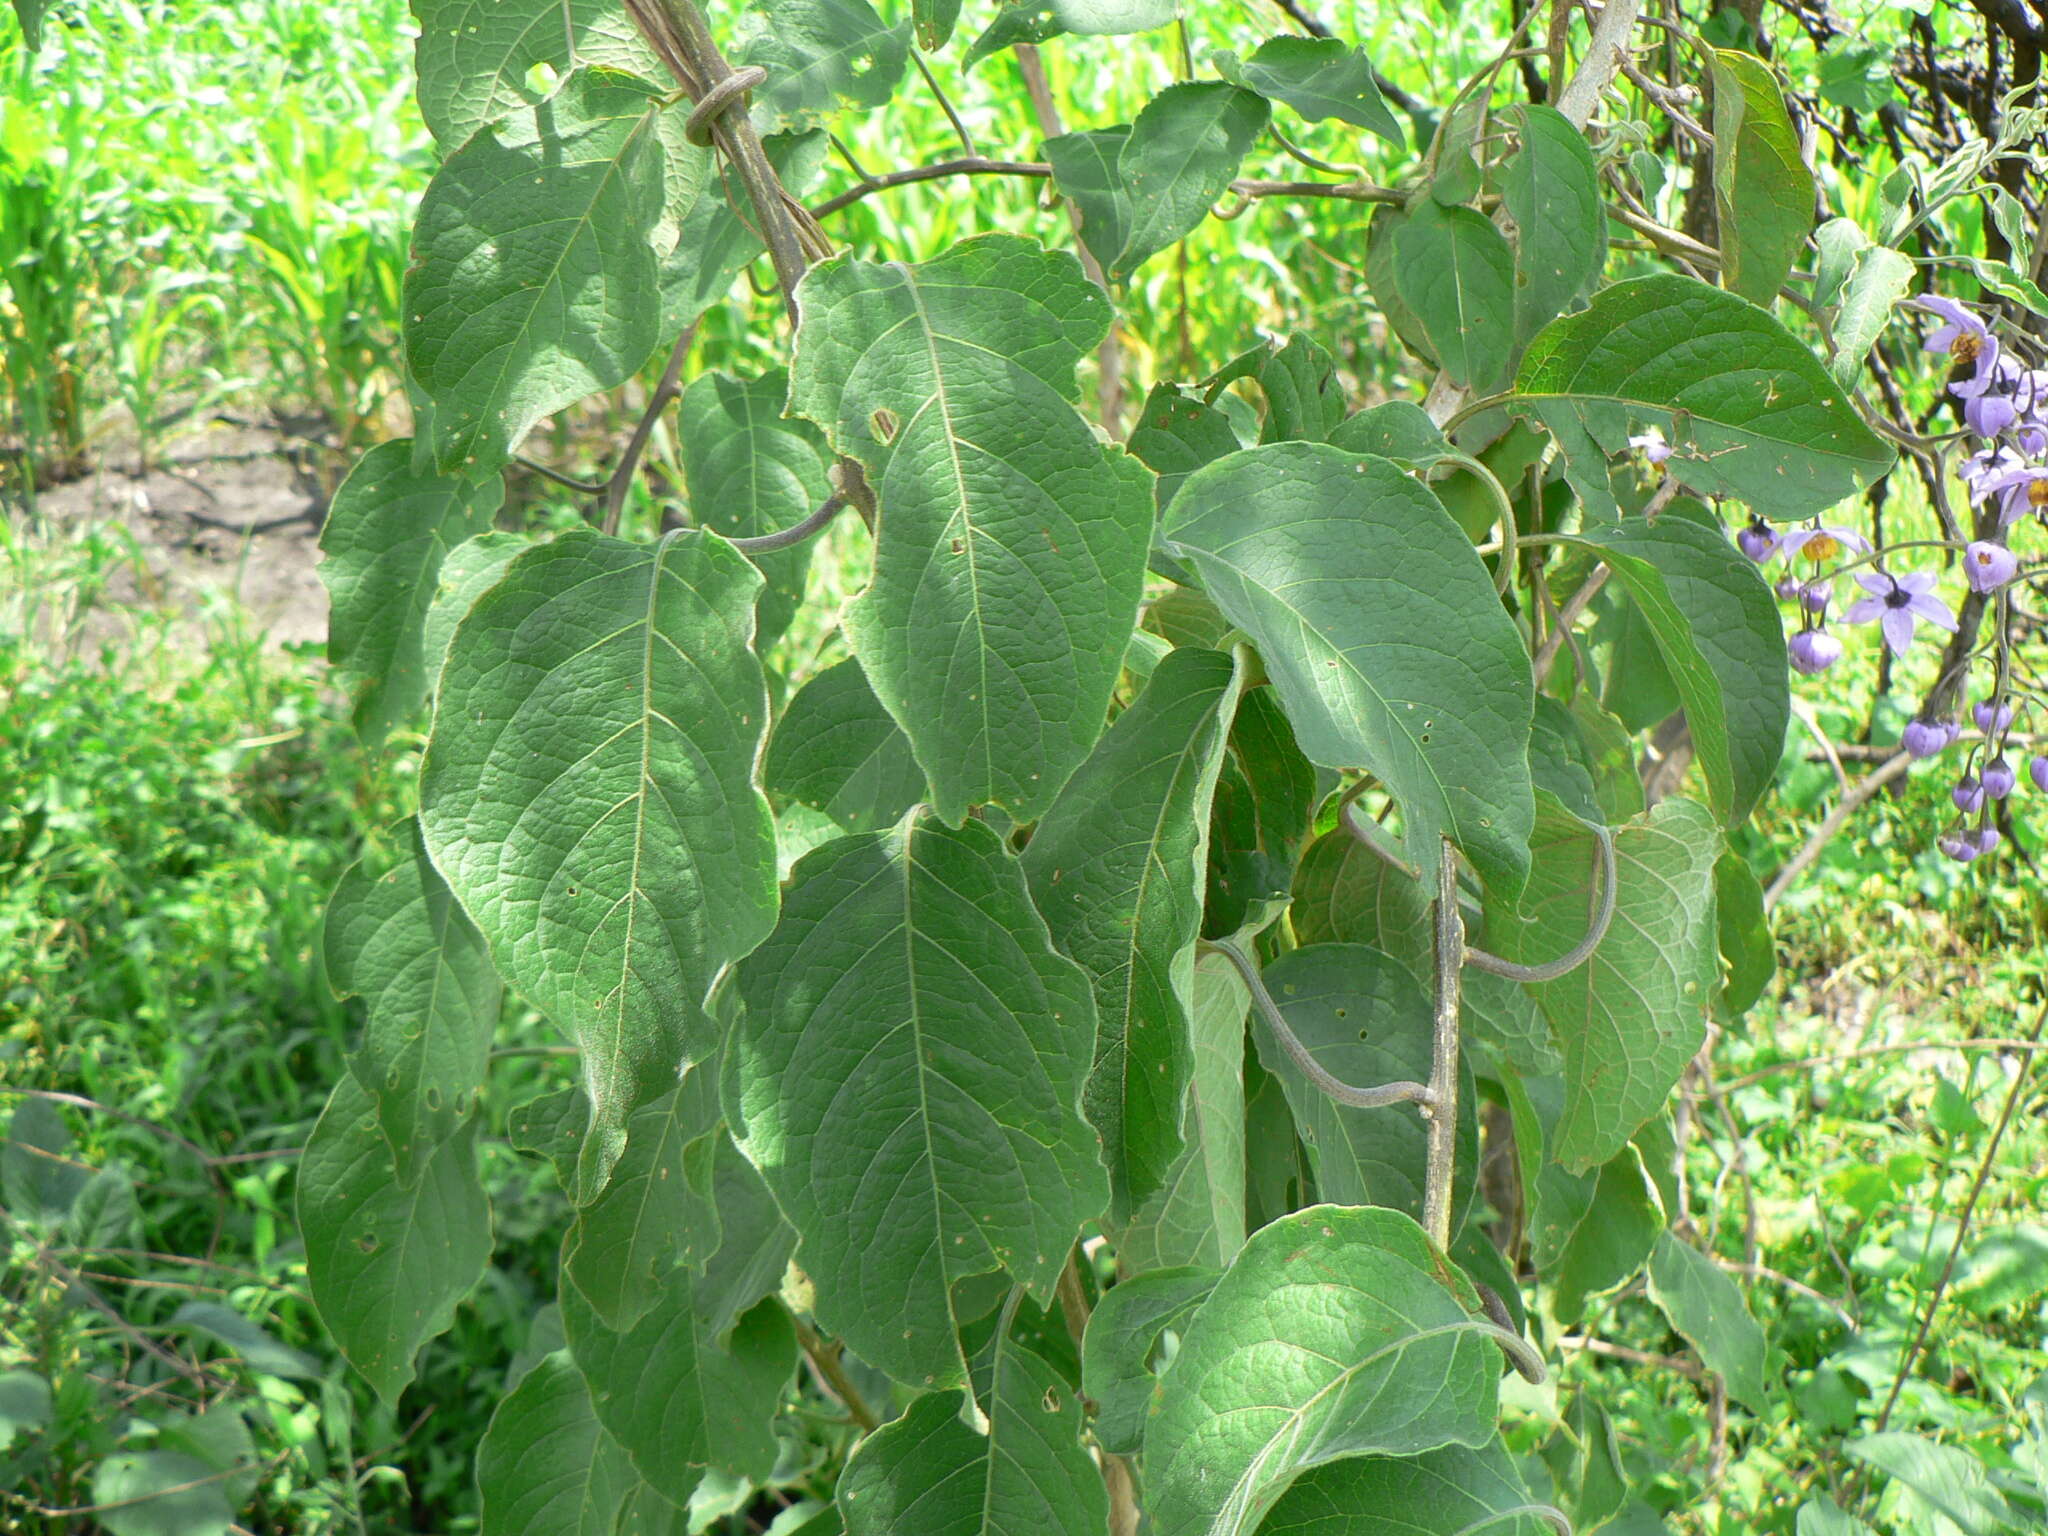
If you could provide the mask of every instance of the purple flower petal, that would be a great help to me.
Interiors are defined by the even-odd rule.
[[[1850,623],[1864,623],[1876,620],[1888,611],[1885,601],[1879,597],[1869,597],[1858,600],[1843,613],[1843,621]]]
[[[1882,617],[1879,622],[1886,643],[1895,655],[1903,655],[1909,646],[1915,627],[1911,612],[1907,609],[1886,607]]]
[[[1925,620],[1951,633],[1955,632],[1958,626],[1948,607],[1937,599],[1917,594],[1911,597],[1907,605],[1907,610]]]

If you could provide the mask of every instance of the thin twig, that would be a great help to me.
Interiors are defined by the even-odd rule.
[[[1787,889],[1817,860],[1833,838],[1864,804],[1874,797],[1888,784],[1910,770],[1914,760],[1910,754],[1902,751],[1867,775],[1843,796],[1836,807],[1813,832],[1803,847],[1782,867],[1765,892],[1764,901],[1767,910],[1774,907]]]
[[[1603,562],[1596,565],[1585,581],[1566,601],[1558,611],[1553,626],[1533,660],[1532,669],[1536,686],[1541,689],[1573,625],[1609,579],[1612,569]]]
[[[729,540],[734,547],[750,555],[764,554],[791,547],[808,539],[829,524],[847,504],[843,495],[833,494],[817,510],[793,526],[767,534]]]
[[[1694,1381],[1702,1380],[1706,1374],[1703,1367],[1681,1357],[1652,1353],[1613,1343],[1595,1337],[1567,1335],[1556,1339],[1556,1346],[1561,1350],[1582,1352],[1672,1371]]]
[[[821,220],[876,193],[893,187],[955,176],[996,175],[1043,179],[1051,176],[1051,166],[1045,163],[1002,160],[976,156],[961,158],[874,175],[855,187],[827,199],[811,209],[812,216]]]
[[[1423,1218],[1423,1227],[1440,1250],[1449,1248],[1458,1102],[1459,1028],[1461,975],[1466,956],[1463,920],[1458,901],[1456,850],[1448,839],[1440,840],[1434,918],[1434,1016]]]
[[[919,51],[913,47],[910,53],[911,60],[933,92],[962,145],[964,154],[970,157],[978,156],[979,150],[972,135],[953,104]]]
[[[1733,1092],[1770,1076],[1853,1060],[1874,1058],[1887,1055],[1950,1050],[1961,1052],[1980,1050],[2028,1053],[2042,1048],[2036,1041],[2011,1038],[1971,1038],[1876,1045],[1770,1064],[1733,1079],[1724,1086],[1724,1091]]]
[[[853,1420],[865,1431],[875,1430],[881,1422],[858,1388],[845,1373],[842,1362],[843,1346],[837,1341],[826,1342],[803,1317],[792,1317],[800,1346],[824,1385],[843,1405]]]
[[[603,489],[604,503],[600,530],[607,535],[617,535],[620,526],[624,504],[648,442],[661,415],[680,392],[682,372],[700,325],[694,319],[676,339],[664,370],[617,464]]]

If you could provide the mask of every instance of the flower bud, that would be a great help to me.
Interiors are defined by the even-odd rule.
[[[1805,611],[1817,617],[1824,613],[1832,599],[1831,585],[1826,581],[1814,581],[1806,584],[1800,592],[1800,602]]]
[[[1933,756],[1944,750],[1952,740],[1947,723],[1915,719],[1908,724],[1902,735],[1902,747],[1916,760]]]
[[[2003,545],[1979,539],[1967,545],[1963,562],[1969,587],[1980,594],[1992,592],[2012,579],[2018,568],[2017,556]]]
[[[1982,806],[1984,798],[1984,785],[1974,776],[1966,773],[1951,790],[1951,798],[1957,809],[1965,814],[1973,814]]]
[[[1995,800],[2005,799],[2016,785],[2016,774],[2007,761],[2001,756],[1988,763],[1982,772],[1981,781],[1985,794]]]
[[[1803,675],[1817,675],[1832,666],[1843,653],[1843,643],[1824,630],[1801,630],[1787,643],[1791,665]]]
[[[1990,853],[2000,845],[2002,836],[1998,828],[1988,824],[1979,828],[1975,835],[1975,843],[1979,853]]]
[[[1941,852],[1954,861],[1961,863],[1968,863],[1976,857],[1979,851],[1974,839],[1965,834],[1948,836],[1938,839],[1938,846]]]
[[[2048,756],[2036,754],[2031,758],[2028,767],[2029,776],[2036,788],[2048,794]]]
[[[1751,560],[1760,564],[1768,561],[1777,550],[1779,542],[1777,533],[1759,517],[1753,517],[1749,523],[1738,532],[1736,539],[1739,548]]]
[[[1774,584],[1774,591],[1778,599],[1789,602],[1798,600],[1805,588],[1796,576],[1787,573]]]
[[[1979,730],[1988,735],[1997,735],[2010,727],[2013,717],[2013,708],[2009,703],[1997,706],[1995,710],[1992,700],[1982,700],[1973,705],[1972,716]]]

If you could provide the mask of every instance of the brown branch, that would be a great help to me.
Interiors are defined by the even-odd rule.
[[[881,1422],[858,1388],[846,1374],[842,1362],[843,1344],[835,1340],[827,1343],[803,1317],[793,1316],[792,1320],[802,1350],[825,1388],[840,1401],[856,1424],[865,1432],[875,1430]]]
[[[1001,175],[1042,179],[1051,177],[1051,167],[1047,163],[1001,160],[976,156],[959,158],[866,177],[861,183],[820,203],[810,210],[813,217],[821,220],[877,193],[895,187],[954,176]]]
[[[1779,871],[1765,892],[1766,909],[1774,907],[1790,885],[1818,859],[1827,845],[1857,811],[1892,781],[1902,776],[1915,762],[1911,755],[1901,751],[1880,767],[1868,774],[1843,796],[1835,808],[1815,830],[1806,843]]]

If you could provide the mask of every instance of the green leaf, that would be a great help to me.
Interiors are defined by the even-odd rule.
[[[1910,258],[1888,247],[1870,246],[1859,252],[1854,269],[1844,287],[1832,330],[1834,352],[1830,371],[1843,388],[1852,388],[1872,347],[1889,322],[1899,300],[1905,296],[1914,282],[1916,269]]]
[[[850,1536],[1034,1536],[1107,1530],[1108,1500],[1102,1475],[1081,1442],[1082,1410],[1078,1397],[1057,1371],[1036,1352],[1006,1335],[998,1335],[985,1408],[988,1432],[980,1435],[961,1422],[962,1393],[944,1392],[919,1396],[902,1417],[863,1439],[838,1484],[838,1500]]]
[[[1366,278],[1370,296],[1402,343],[1426,362],[1434,364],[1437,358],[1421,321],[1401,296],[1395,239],[1409,216],[1400,207],[1381,205],[1375,208],[1367,231]]]
[[[467,1120],[482,1089],[503,992],[481,936],[460,908],[426,855],[416,819],[408,818],[389,832],[398,857],[375,877],[359,861],[344,874],[324,914],[323,945],[329,979],[338,997],[361,997],[366,1016],[362,1043],[346,1064],[374,1102],[400,1184],[414,1184],[433,1155]]]
[[[199,1458],[182,1452],[153,1450],[117,1453],[102,1461],[93,1474],[91,1503],[101,1507],[99,1518],[111,1536],[227,1536],[235,1511],[217,1469]]]
[[[1105,1451],[1129,1456],[1139,1451],[1159,1376],[1173,1357],[1159,1352],[1163,1334],[1184,1334],[1188,1320],[1216,1286],[1221,1271],[1210,1267],[1186,1266],[1151,1270],[1116,1284],[1102,1295],[1090,1314],[1082,1347],[1083,1388],[1096,1405],[1094,1435]]]
[[[1190,473],[1242,447],[1224,413],[1174,384],[1162,382],[1152,386],[1129,436],[1128,450],[1157,474],[1156,504],[1163,511]]]
[[[957,244],[928,264],[884,266],[838,259],[814,267],[804,281],[792,397],[795,407],[825,427],[837,450],[861,461],[882,507],[873,581],[847,612],[846,629],[874,690],[911,740],[941,818],[957,824],[972,803],[997,802],[1019,821],[1035,821],[1099,737],[1140,598],[1151,525],[1149,477],[1137,462],[1101,444],[1075,410],[1075,366],[1105,334],[1109,305],[1072,257],[995,234]]]
[[[1523,358],[1514,391],[1554,432],[1577,423],[1608,454],[1620,453],[1637,420],[1658,426],[1675,448],[1665,468],[1696,492],[1736,496],[1771,518],[1806,518],[1867,487],[1890,469],[1896,455],[1860,420],[1839,386],[1810,351],[1767,313],[1742,299],[1680,275],[1653,275],[1617,283],[1599,292],[1586,310],[1558,319],[1537,335]]]
[[[1758,1000],[1776,972],[1775,946],[1761,886],[1749,863],[1731,849],[1722,854],[1715,867],[1715,894],[1718,948],[1726,967],[1720,1002],[1722,1012],[1731,1019],[1741,1016]]]
[[[743,182],[731,164],[681,138],[679,121],[686,120],[686,106],[667,110],[658,119],[669,161],[668,204],[661,229],[657,230],[657,250],[665,250],[661,264],[662,307],[661,334],[673,336],[726,295],[741,271],[765,251]],[[817,181],[829,152],[828,135],[821,129],[798,133],[769,135],[764,141],[765,154],[785,189],[798,198]],[[673,237],[664,231],[673,222]]]
[[[1526,651],[1473,547],[1427,489],[1388,460],[1360,457],[1325,445],[1282,443],[1244,450],[1191,475],[1169,512],[1166,538],[1200,572],[1205,588],[1230,619],[1252,636],[1308,758],[1331,767],[1365,767],[1400,800],[1408,847],[1432,849],[1439,833],[1455,839],[1488,882],[1512,894],[1526,877],[1531,810],[1527,748],[1533,702]]]
[[[1896,1431],[1862,1436],[1844,1447],[1854,1459],[1887,1474],[1907,1491],[1900,1508],[1906,1522],[1900,1529],[1930,1529],[1936,1516],[1951,1522],[1966,1536],[2002,1536],[2006,1531],[2026,1529],[2021,1517],[1997,1490],[1984,1463],[1961,1448],[1939,1444],[1911,1434]]]
[[[1482,1446],[1494,1435],[1499,1352],[1471,1316],[1477,1297],[1408,1217],[1389,1210],[1318,1205],[1276,1221],[1254,1235],[1190,1322],[1144,1434],[1148,1505],[1156,1536],[1234,1536],[1250,1532],[1299,1472],[1345,1456],[1410,1454],[1449,1443]]]
[[[1251,145],[1269,120],[1270,108],[1264,98],[1224,82],[1185,82],[1170,86],[1149,101],[1135,119],[1117,165],[1130,202],[1130,229],[1124,247],[1107,271],[1111,281],[1124,282],[1150,257],[1169,247],[1197,228],[1227,189]]]
[[[796,1242],[796,1232],[783,1218],[759,1172],[748,1162],[727,1134],[717,1135],[711,1158],[711,1197],[721,1240],[704,1264],[702,1280],[693,1280],[694,1304],[709,1338],[722,1344],[743,1315],[780,1289]],[[686,1249],[684,1259],[694,1261],[694,1255]]]
[[[553,1165],[564,1192],[574,1188],[576,1163],[589,1125],[589,1101],[580,1087],[573,1086],[542,1094],[513,1108],[508,1117],[509,1139],[517,1150],[546,1157]]]
[[[1196,942],[1200,931],[1211,801],[1242,679],[1234,659],[1212,650],[1179,649],[1162,659],[1145,689],[1114,723],[1041,821],[1020,863],[1055,946],[1086,971],[1094,991],[1097,1021],[1094,1061],[1083,1099],[1086,1114],[1101,1135],[1118,1221],[1162,1186],[1181,1147],[1181,1116],[1192,1067],[1189,1019]]]
[[[1751,54],[1721,47],[1709,50],[1713,85],[1713,178],[1725,287],[1762,306],[1770,306],[1813,226],[1815,206],[1814,178],[1801,156],[1799,140],[1769,64]]]
[[[1299,749],[1292,726],[1270,689],[1260,688],[1242,695],[1231,728],[1228,752],[1217,786],[1211,820],[1208,885],[1202,936],[1213,938],[1255,933],[1275,919],[1284,904],[1300,850],[1310,834],[1310,819],[1321,796],[1316,770]]]
[[[319,540],[325,558],[317,571],[330,597],[328,659],[356,680],[354,724],[365,742],[374,746],[394,727],[409,721],[427,695],[434,664],[423,642],[423,628],[445,557],[457,544],[488,531],[503,496],[503,481],[493,474],[477,485],[455,476],[415,472],[411,438],[381,443],[359,459],[334,495]]]
[[[722,1348],[696,1307],[695,1285],[689,1269],[679,1266],[662,1275],[652,1307],[627,1331],[608,1328],[573,1282],[562,1287],[560,1301],[571,1354],[587,1382],[597,1419],[629,1456],[637,1472],[671,1503],[687,1506],[707,1467],[716,1466],[755,1480],[767,1480],[777,1460],[777,1442],[769,1427],[796,1364],[797,1346],[790,1318],[778,1302],[763,1302],[740,1319]]]
[[[774,794],[824,813],[849,832],[874,831],[893,824],[926,794],[925,777],[914,760],[909,742],[874,695],[858,660],[848,659],[814,676],[798,691],[777,723],[764,764],[763,782]]]
[[[436,470],[473,476],[504,464],[536,421],[599,390],[616,386],[638,370],[659,340],[660,306],[654,235],[664,202],[664,155],[654,123],[661,103],[649,85],[606,70],[578,70],[543,104],[492,123],[445,160],[422,197],[403,294],[405,354],[412,377],[433,403],[426,458]]]
[[[241,1404],[223,1398],[201,1413],[175,1415],[160,1422],[155,1443],[156,1449],[179,1453],[203,1464],[214,1474],[230,1474],[218,1482],[231,1505],[241,1506],[252,1496],[261,1479],[261,1467]]]
[[[298,1220],[305,1244],[309,1289],[321,1321],[349,1361],[364,1375],[386,1405],[394,1402],[414,1376],[413,1361],[421,1344],[450,1327],[456,1306],[482,1278],[491,1253],[490,1208],[477,1178],[474,1119],[435,1151],[411,1188],[398,1184],[371,1097],[346,1074],[337,1083],[301,1157],[297,1181]]]
[[[1510,1456],[1497,1439],[1479,1448],[1450,1444],[1418,1456],[1352,1458],[1317,1467],[1298,1479],[1259,1528],[1261,1536],[1459,1536],[1484,1529],[1488,1536],[1546,1536],[1554,1527],[1529,1508],[1533,1502]]]
[[[1796,1530],[1797,1536],[1876,1536],[1872,1528],[1841,1510],[1833,1500],[1824,1495],[1815,1495],[1799,1507]]]
[[[482,1501],[481,1536],[609,1536],[621,1507],[636,1481],[623,1450],[604,1432],[592,1408],[589,1390],[565,1350],[546,1356],[497,1407],[476,1452],[476,1478]]]
[[[818,508],[830,494],[823,437],[811,423],[782,416],[788,378],[779,368],[750,381],[715,372],[698,376],[684,392],[678,410],[677,439],[694,522],[730,538],[759,536],[793,526]],[[767,582],[758,605],[756,647],[765,651],[788,627],[803,602],[812,544],[808,542],[754,559]]]
[[[1554,1270],[1553,1313],[1561,1324],[1577,1322],[1587,1296],[1609,1291],[1633,1277],[1651,1255],[1665,1227],[1665,1215],[1635,1147],[1626,1147],[1593,1175],[1585,1212],[1558,1254]]]
[[[961,0],[912,0],[912,17],[918,45],[928,52],[942,48],[951,37],[957,24]]]
[[[119,1166],[109,1166],[96,1171],[77,1194],[65,1225],[71,1241],[80,1248],[93,1249],[132,1246],[141,1221],[134,1183]]]
[[[1428,995],[1394,957],[1360,944],[1316,944],[1288,952],[1263,970],[1263,979],[1300,1042],[1334,1076],[1357,1085],[1429,1080],[1432,1057],[1433,1009]],[[1403,1108],[1368,1110],[1338,1105],[1305,1078],[1263,1026],[1255,1031],[1261,1063],[1282,1085],[1315,1174],[1318,1197],[1336,1204],[1385,1206],[1421,1218],[1429,1131],[1419,1116]],[[1459,1117],[1455,1162],[1454,1228],[1472,1192],[1478,1164],[1477,1120],[1468,1101]]]
[[[1491,394],[1506,381],[1517,333],[1517,275],[1514,251],[1488,218],[1467,207],[1448,207],[1427,198],[1411,209],[1392,235],[1394,271],[1402,303],[1422,326],[1433,352],[1458,388]]]
[[[953,1281],[1002,1267],[1045,1303],[1078,1227],[1108,1201],[1094,1134],[1077,1110],[1096,1034],[1088,979],[1052,948],[1014,857],[983,822],[953,830],[915,815],[889,833],[846,837],[810,853],[795,869],[777,931],[738,971],[746,1008],[726,1053],[724,1100],[734,1135],[801,1236],[797,1263],[817,1282],[816,1316],[867,1361],[910,1383],[958,1384],[965,1379],[950,1291]]]
[[[1607,216],[1600,196],[1597,165],[1584,135],[1554,107],[1524,104],[1508,108],[1506,115],[1520,130],[1521,144],[1504,166],[1501,181],[1502,200],[1515,224],[1514,259],[1514,326],[1516,343],[1523,345],[1597,279],[1604,265],[1607,243]]]
[[[1070,33],[1082,35],[1118,35],[1150,30],[1170,24],[1180,11],[1179,0],[1018,0],[1002,9],[966,53],[962,67],[969,70],[985,58],[1021,43],[1037,43]]]
[[[1190,1016],[1194,1068],[1181,1124],[1183,1147],[1163,1186],[1116,1237],[1118,1260],[1126,1272],[1198,1264],[1221,1268],[1242,1248],[1246,1233],[1246,1118],[1243,1049],[1249,996],[1227,959],[1211,954],[1196,961]]]
[[[0,1452],[6,1452],[23,1433],[39,1431],[53,1422],[54,1400],[49,1383],[44,1377],[25,1369],[16,1368],[0,1371]]]
[[[772,928],[777,897],[772,819],[752,775],[768,715],[764,675],[749,646],[760,575],[717,535],[683,530],[650,547],[578,530],[518,557],[458,627],[442,676],[435,730],[421,772],[421,822],[432,857],[486,938],[501,974],[579,1044],[592,1117],[577,1174],[581,1201],[596,1196],[623,1146],[627,1114],[673,1085],[681,1063],[710,1054],[718,1038],[700,1003],[720,967],[754,947]]]
[[[1564,1049],[1568,1097],[1552,1156],[1579,1172],[1615,1156],[1665,1099],[1704,1039],[1706,1010],[1714,985],[1713,868],[1722,848],[1720,835],[1703,806],[1672,798],[1614,833],[1617,873],[1615,913],[1608,931],[1590,960],[1559,978],[1530,986]],[[1547,795],[1539,795],[1533,872],[1517,909],[1489,894],[1485,909],[1488,946],[1510,960],[1536,964],[1566,953],[1584,937],[1594,911],[1600,870],[1591,830]]]
[[[225,1347],[249,1369],[265,1374],[289,1379],[318,1381],[322,1374],[320,1361],[283,1343],[258,1324],[226,1306],[211,1302],[194,1300],[182,1303],[170,1320],[170,1327],[190,1329]]]
[[[32,60],[40,51],[42,44],[42,21],[52,0],[13,0],[13,7],[20,25],[28,57]]]
[[[711,1136],[721,1123],[715,1077],[704,1066],[691,1067],[677,1087],[635,1110],[628,1122],[625,1150],[602,1194],[577,1211],[564,1246],[562,1269],[582,1303],[610,1329],[629,1330],[664,1297],[672,1266],[681,1258],[699,1269],[718,1245],[719,1219],[709,1191]]]
[[[1336,362],[1327,349],[1307,336],[1296,334],[1282,344],[1276,341],[1263,343],[1234,358],[1206,382],[1207,399],[1213,401],[1226,385],[1241,378],[1257,383],[1267,402],[1259,439],[1261,443],[1286,440],[1326,441],[1345,415],[1344,391],[1336,376]]]
[[[752,119],[762,133],[815,126],[842,109],[874,109],[888,103],[907,64],[910,42],[910,23],[886,24],[866,0],[757,0],[761,30],[740,52],[737,62],[767,68],[770,79],[753,93]]]
[[[1233,53],[1219,52],[1214,58],[1219,71],[1227,81],[1286,105],[1310,122],[1335,119],[1378,135],[1399,149],[1407,149],[1407,136],[1380,93],[1370,60],[1362,50],[1336,39],[1281,36],[1264,41],[1242,64]]]
[[[1766,1412],[1773,1398],[1768,1346],[1764,1332],[1747,1310],[1740,1287],[1706,1255],[1667,1233],[1659,1236],[1649,1262],[1650,1294],[1676,1330],[1690,1342],[1708,1368],[1724,1378],[1729,1396],[1758,1413]]]
[[[532,546],[533,540],[525,533],[486,532],[448,550],[422,628],[421,650],[429,697],[438,692],[439,679],[454,632],[478,597],[496,583],[512,560]]]
[[[1757,568],[1717,530],[1669,512],[1655,521],[1640,519],[1582,531],[1577,540],[1599,550],[1655,635],[1685,711],[1716,814],[1731,828],[1744,821],[1769,788],[1776,771],[1789,718],[1789,686],[1784,637],[1777,604]]]
[[[412,0],[419,29],[414,53],[420,112],[440,148],[451,153],[488,123],[539,103],[547,93],[532,88],[538,65],[565,76],[576,65],[598,65],[651,79],[662,79],[661,66],[618,0]]]
[[[12,1217],[51,1229],[65,1220],[95,1171],[72,1155],[72,1137],[60,1110],[43,1098],[23,1098],[11,1116],[6,1144],[0,1148],[0,1201]]]
[[[1449,451],[1451,446],[1423,408],[1411,401],[1396,399],[1353,413],[1330,432],[1329,442],[1357,455],[1376,455],[1396,460],[1427,461]]]
[[[1128,240],[1131,221],[1131,199],[1120,169],[1120,155],[1132,131],[1128,124],[1071,133],[1046,139],[1041,147],[1056,187],[1074,206],[1081,218],[1079,233],[1082,242],[1105,270],[1115,262]],[[1154,386],[1154,393],[1172,387],[1163,383]]]

